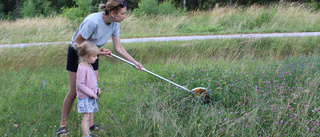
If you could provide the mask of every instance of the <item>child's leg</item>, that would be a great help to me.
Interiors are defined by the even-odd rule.
[[[94,124],[93,120],[94,114],[93,112],[91,116],[90,114],[90,119],[89,124],[90,126],[94,125]]]
[[[92,113],[83,113],[82,116],[82,120],[81,125],[82,133],[85,137],[86,136],[89,134],[89,129],[90,125],[89,127],[90,120]]]

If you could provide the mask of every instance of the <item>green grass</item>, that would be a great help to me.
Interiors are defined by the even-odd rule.
[[[292,37],[290,38],[262,38],[228,39],[134,43],[123,43],[124,48],[138,61],[142,63],[147,69],[174,82],[191,89],[199,86],[208,88],[210,103],[204,104],[202,98],[191,94],[146,73],[137,71],[133,67],[114,58],[100,57],[99,86],[103,91],[99,102],[100,111],[95,114],[95,122],[103,129],[98,133],[93,133],[99,136],[272,136],[319,136],[319,88],[320,58],[319,37]],[[59,125],[63,100],[68,90],[68,75],[65,69],[67,49],[68,44],[62,45],[34,46],[21,48],[0,48],[0,88],[1,92],[0,101],[0,136],[54,136]],[[279,3],[268,7],[259,8],[255,7],[244,8],[240,7],[218,7],[210,12],[190,12],[180,16],[160,16],[152,18],[137,18],[129,14],[127,18],[121,25],[121,38],[164,36],[248,33],[279,32],[319,31],[320,16],[318,12],[313,11],[302,5]],[[14,43],[69,41],[79,24],[72,22],[60,17],[46,18],[22,19],[12,22],[0,21],[0,44]],[[68,130],[69,136],[81,136],[81,116],[77,111],[75,102],[68,120]],[[103,47],[113,49],[110,43]]]
[[[200,86],[208,88],[210,93],[210,103],[203,105],[201,97],[193,95],[146,73],[137,71],[133,67],[114,58],[100,57],[99,85],[102,90],[102,94],[99,101],[100,112],[95,113],[95,122],[102,127],[102,131],[93,134],[101,136],[236,136],[319,136],[319,87],[320,59],[318,46],[320,42],[318,37],[275,38],[214,40],[173,42],[155,42],[122,44],[134,58],[142,63],[149,70],[173,81],[190,89]],[[62,102],[68,90],[68,75],[65,69],[67,45],[51,45],[20,48],[4,48],[0,50],[0,79],[0,89],[3,93],[0,97],[0,130],[1,136],[53,136],[60,123]],[[68,120],[68,131],[70,136],[81,136],[81,115],[77,113],[75,103]],[[107,44],[106,48],[111,48],[111,44]]]

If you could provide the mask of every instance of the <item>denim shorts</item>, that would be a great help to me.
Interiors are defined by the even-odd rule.
[[[71,45],[71,43],[68,48],[67,59],[66,71],[67,70],[73,72],[77,72],[79,62],[79,58],[77,54],[77,52]],[[99,55],[98,58],[92,65],[94,69],[94,70],[98,70],[99,69],[98,64],[99,66]]]

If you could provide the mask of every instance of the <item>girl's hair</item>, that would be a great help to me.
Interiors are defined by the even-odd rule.
[[[99,8],[100,10],[104,10],[106,15],[109,15],[110,12],[113,11],[117,14],[120,8],[122,8],[126,6],[126,5],[125,1],[123,0],[109,0],[104,4],[100,4]],[[124,3],[125,5],[120,5]]]
[[[88,41],[85,41],[80,45],[76,43],[73,44],[75,49],[76,49],[77,53],[79,57],[79,62],[81,62],[84,56],[88,55],[89,56],[93,56],[97,55],[100,51],[98,47],[94,44]]]

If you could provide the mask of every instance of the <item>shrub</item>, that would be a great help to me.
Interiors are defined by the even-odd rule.
[[[175,6],[171,0],[167,0],[164,2],[159,4],[157,1],[158,0],[141,0],[138,5],[138,8],[134,9],[134,15],[139,17],[142,16],[148,16],[163,15],[167,15],[175,13],[180,13],[183,11],[179,9],[175,7]]]
[[[317,0],[311,0],[312,8],[313,6],[314,10],[319,10],[320,8],[320,2]]]
[[[23,3],[23,5],[21,9],[21,13],[23,17],[31,17],[42,16],[40,15],[46,16],[51,15],[55,13],[54,9],[51,6],[51,2],[46,0],[28,0]]]
[[[90,4],[92,4],[92,0],[75,0],[77,7],[65,8],[63,8],[63,12],[62,16],[66,17],[71,20],[73,21],[76,20],[81,21],[88,15],[94,11],[94,9],[92,5]]]
[[[2,3],[0,3],[0,19],[6,18],[5,17],[5,15],[3,11],[4,9],[4,7]]]

